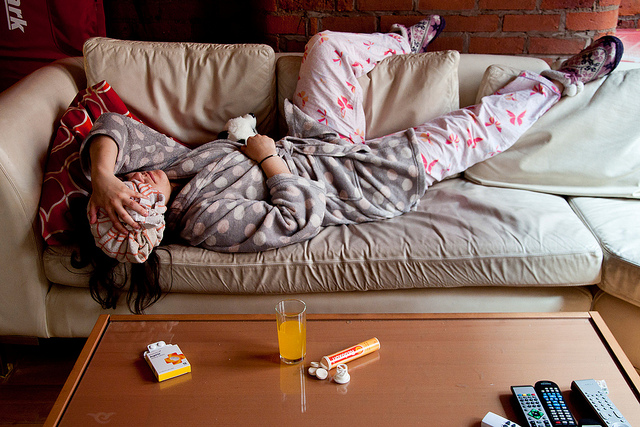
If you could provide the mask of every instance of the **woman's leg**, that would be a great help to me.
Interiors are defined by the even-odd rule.
[[[298,82],[293,101],[303,112],[338,132],[343,137],[357,143],[365,142],[365,121],[362,90],[357,79],[371,70],[381,60],[388,56],[410,52],[409,42],[406,38],[394,33],[357,34],[326,31],[314,35],[306,46]]]
[[[459,173],[477,163],[506,150],[550,108],[560,99],[561,95],[557,87],[550,81],[534,73],[523,72],[511,82],[493,95],[484,97],[479,104],[449,113],[414,128],[418,141],[428,177],[431,183]]]
[[[435,181],[462,172],[471,166],[511,147],[526,130],[560,99],[562,90],[564,94],[572,95],[579,91],[579,87],[596,79],[607,75],[615,69],[620,61],[623,49],[622,41],[613,36],[606,36],[597,40],[582,51],[565,61],[558,71],[544,70],[540,76],[529,72],[522,72],[517,78],[493,95],[484,97],[480,104],[450,113],[415,128],[428,177]]]

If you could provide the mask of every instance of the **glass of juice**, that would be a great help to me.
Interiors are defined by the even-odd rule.
[[[280,356],[281,361],[288,364],[293,364],[301,362],[304,358],[306,354],[306,305],[303,301],[295,299],[288,299],[279,302],[276,306],[278,339]]]

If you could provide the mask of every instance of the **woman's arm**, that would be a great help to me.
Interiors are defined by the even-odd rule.
[[[143,215],[147,215],[146,210],[132,198],[143,198],[141,194],[128,188],[123,182],[114,175],[114,170],[118,153],[118,147],[116,143],[111,137],[104,135],[97,135],[89,141],[89,151],[91,163],[91,175],[92,191],[89,203],[89,211],[90,223],[94,224],[97,220],[98,209],[103,208],[119,232],[126,233],[126,228],[121,224],[121,220],[135,228],[139,228],[139,226],[126,211],[125,206]]]
[[[125,186],[116,176],[139,170],[166,169],[175,159],[191,150],[164,135],[128,117],[113,113],[103,113],[95,122],[91,131],[80,148],[80,158],[83,171],[92,182],[92,193],[89,206],[90,221],[96,221],[98,208],[104,208],[119,232],[125,232],[124,223],[136,228],[137,224],[126,211],[125,207],[146,216],[145,210],[131,197],[140,198],[139,194]]]

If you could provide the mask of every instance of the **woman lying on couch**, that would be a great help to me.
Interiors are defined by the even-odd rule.
[[[395,27],[399,34],[354,34],[327,32],[316,34],[307,45],[296,93],[306,93],[285,106],[290,135],[277,143],[263,134],[248,139],[246,145],[226,140],[213,141],[193,149],[176,144],[173,140],[127,117],[109,113],[100,116],[81,148],[82,165],[92,182],[93,192],[87,209],[97,245],[118,261],[143,262],[161,240],[164,229],[163,215],[167,199],[171,200],[166,216],[167,229],[174,231],[187,244],[217,251],[236,252],[257,252],[308,240],[330,225],[351,224],[391,218],[412,210],[430,185],[507,149],[564,94],[575,94],[583,84],[612,72],[620,60],[623,46],[617,38],[607,35],[564,63],[558,71],[546,70],[541,76],[525,71],[495,94],[484,98],[478,105],[444,115],[414,128],[376,139],[366,139],[362,95],[356,80],[388,55],[423,51],[441,30],[444,22],[436,15],[411,28]],[[118,176],[132,183],[125,185]],[[145,218],[155,218],[152,225]]]

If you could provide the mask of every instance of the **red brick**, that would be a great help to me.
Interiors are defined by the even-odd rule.
[[[464,39],[461,37],[449,37],[441,35],[432,42],[428,47],[428,51],[456,50],[463,53],[464,47]]]
[[[446,25],[444,31],[451,31],[486,32],[497,31],[499,28],[500,18],[496,15],[481,15],[477,16],[445,16]]]
[[[418,11],[445,10],[457,10],[461,11],[468,10],[475,10],[475,0],[450,0],[446,1],[440,0],[419,0],[418,7]]]
[[[618,14],[618,10],[610,10],[612,11],[598,12],[590,12],[568,13],[566,17],[566,29],[574,31],[597,30],[603,30],[617,27]]]
[[[305,22],[303,17],[295,15],[281,16],[275,16],[267,15],[265,21],[265,29],[268,34],[296,34],[305,35]]]
[[[620,4],[619,13],[622,16],[640,15],[640,0],[622,0]]]
[[[601,8],[605,8],[615,6],[619,7],[622,2],[624,2],[624,0],[601,0],[599,1],[599,5]]]
[[[541,9],[567,9],[588,8],[592,8],[597,2],[597,0],[542,0]]]
[[[469,46],[469,53],[496,54],[522,54],[524,51],[524,45],[525,39],[520,37],[472,37]]]
[[[297,40],[293,40],[285,39],[283,45],[284,43],[284,48],[283,46],[284,51],[289,52],[304,52],[305,44],[306,46],[306,41]]]
[[[336,10],[339,11],[354,11],[355,9],[355,5],[354,7],[355,0],[337,0],[336,3]]]
[[[479,0],[479,9],[504,10],[534,10],[536,6],[536,0]]]
[[[279,5],[281,10],[286,11],[298,11],[302,10],[311,11],[327,11],[334,10],[334,0],[279,0]]]
[[[505,15],[503,22],[503,31],[555,31],[559,29],[561,19],[560,15],[553,14],[555,15]]]
[[[321,30],[327,30],[351,32],[362,33],[370,33],[376,31],[376,18],[373,16],[361,16],[359,17],[325,17],[321,19]]]
[[[637,27],[635,20],[619,20],[618,22],[617,29],[636,29]]]
[[[529,54],[573,54],[578,52],[583,49],[586,45],[587,40],[581,39],[562,39],[554,38],[534,37],[530,39],[529,50]]]
[[[358,10],[365,11],[374,11],[378,10],[383,11],[408,11],[413,10],[413,0],[357,0],[357,6]]]

